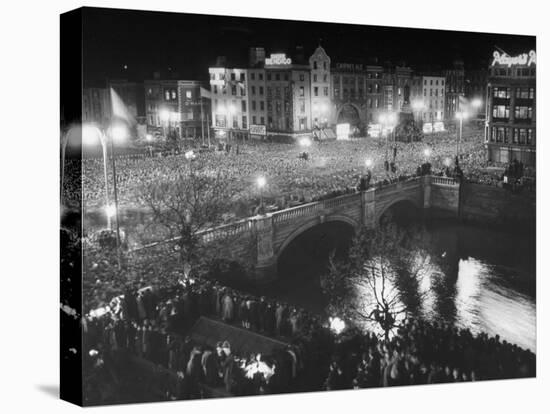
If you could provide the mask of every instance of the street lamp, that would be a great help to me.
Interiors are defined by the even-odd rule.
[[[427,149],[424,149],[423,153],[426,158],[429,158],[431,154],[431,150],[429,148],[425,148]]]
[[[260,191],[260,208],[262,211],[264,206],[263,195],[263,188],[265,187],[266,183],[266,178],[263,176],[259,176],[256,181],[256,183]]]
[[[170,112],[165,108],[164,108],[159,111],[159,117],[163,124],[163,134],[166,138],[166,127],[170,119]],[[169,125],[168,126],[168,132],[170,132]]]
[[[148,147],[150,155],[151,158],[153,156],[152,151],[152,147],[151,143],[153,140],[153,136],[150,134],[146,134],[146,140],[148,143]]]
[[[460,149],[460,142],[462,139],[462,130],[463,120],[467,118],[468,116],[467,112],[461,111],[463,112],[458,112],[456,113],[456,117],[459,121],[459,131],[457,135],[456,150],[456,156],[458,160]]]
[[[107,217],[109,227],[112,231],[111,218],[114,212],[116,223],[116,231],[117,253],[119,268],[121,264],[120,249],[121,244],[120,237],[120,232],[118,206],[117,180],[114,145],[113,142],[116,140],[118,144],[128,138],[128,130],[124,125],[116,124],[108,128],[107,132],[103,131],[98,127],[90,124],[82,126],[82,139],[84,144],[92,145],[99,139],[102,146],[104,165],[105,191],[105,210]],[[114,207],[110,205],[108,195],[107,164],[107,145],[110,144],[113,178]]]
[[[370,169],[373,163],[374,162],[370,159],[367,159],[365,162],[366,167]]]

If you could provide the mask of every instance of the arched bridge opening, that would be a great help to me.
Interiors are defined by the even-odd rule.
[[[287,297],[290,301],[297,299],[317,305],[323,302],[323,298],[320,285],[320,275],[328,270],[329,256],[333,254],[337,257],[342,257],[347,253],[355,232],[354,226],[344,221],[329,221],[321,224],[317,224],[302,230],[297,229],[294,235],[289,236],[288,240],[279,250],[277,262],[277,289],[280,289],[283,297]],[[304,283],[307,279],[311,283]],[[303,289],[299,286],[308,288]]]
[[[393,203],[384,210],[380,215],[378,220],[378,224],[383,225],[391,221],[399,225],[407,225],[416,221],[422,217],[422,211],[415,202],[409,199],[401,199]]]

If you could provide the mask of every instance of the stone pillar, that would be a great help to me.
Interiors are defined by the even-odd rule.
[[[423,176],[422,179],[423,202],[423,209],[427,209],[431,208],[431,176]]]
[[[376,208],[375,201],[376,189],[372,188],[368,190],[361,193],[362,219],[362,224],[370,229],[374,228],[376,225]]]
[[[269,214],[255,219],[257,251],[256,272],[256,282],[260,284],[268,283],[276,279],[277,273],[277,265],[276,258],[274,254],[273,243],[273,223],[272,216]]]

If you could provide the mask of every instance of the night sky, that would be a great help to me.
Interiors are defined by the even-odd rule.
[[[106,78],[136,80],[150,79],[154,70],[177,72],[179,79],[193,79],[206,80],[208,75],[207,67],[215,62],[216,56],[226,55],[229,63],[246,65],[249,46],[265,47],[266,53],[283,52],[292,55],[297,46],[303,46],[307,58],[320,43],[334,62],[373,63],[370,59],[377,57],[379,63],[390,61],[396,64],[407,64],[416,69],[442,69],[450,67],[454,58],[462,58],[467,68],[481,68],[486,66],[496,46],[512,55],[525,52],[535,48],[535,37],[514,35],[430,30],[279,20],[171,13],[84,8],[84,80],[86,85],[100,85]]]

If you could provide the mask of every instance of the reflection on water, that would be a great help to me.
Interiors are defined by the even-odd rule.
[[[407,295],[422,295],[421,307],[418,311],[422,317],[431,320],[444,321],[462,328],[470,328],[474,333],[485,332],[490,335],[498,335],[505,340],[536,352],[536,324],[535,239],[534,234],[514,234],[455,223],[442,222],[429,225],[427,234],[431,239],[432,251],[428,254],[440,260],[432,260],[428,257],[418,257],[422,264],[417,292],[412,292],[402,288],[403,300],[407,301]],[[307,267],[301,266],[293,271],[292,266],[286,266],[275,290],[269,293],[315,311],[322,311],[326,303],[319,286],[319,274],[324,271],[319,263],[319,257],[314,257]],[[306,238],[302,242],[310,246],[313,241]],[[297,248],[303,264],[305,254]]]

